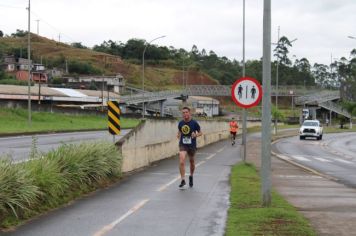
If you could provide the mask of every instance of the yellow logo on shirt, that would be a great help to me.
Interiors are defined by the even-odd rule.
[[[183,125],[185,126],[182,126],[181,130],[184,135],[186,135],[190,133],[190,127],[187,125]]]

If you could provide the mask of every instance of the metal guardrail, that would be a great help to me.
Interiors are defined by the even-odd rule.
[[[186,94],[190,96],[231,96],[231,85],[190,85],[181,90],[176,90],[171,92],[181,93]],[[310,94],[320,92],[320,88],[313,86],[306,86],[308,87],[300,86],[278,86],[278,96],[301,96],[307,93]],[[143,90],[136,88],[132,87],[127,87],[127,89],[138,94],[142,94]],[[272,96],[276,95],[276,87],[272,85],[271,91]],[[159,92],[151,92],[154,93],[161,93]],[[166,90],[162,92],[167,92]]]
[[[322,92],[311,94],[304,96],[299,97],[295,99],[295,103],[298,105],[302,105],[306,104],[313,105],[317,105],[324,102],[340,99],[340,95],[339,91],[327,91]]]
[[[157,102],[162,101],[173,98],[182,98],[188,96],[231,96],[231,87],[226,85],[189,85],[183,90],[170,90],[154,92],[146,92],[142,93],[142,90],[136,89],[138,93],[129,95],[121,96],[120,102],[129,105],[137,105],[142,103]],[[330,101],[340,99],[339,91],[317,91],[317,87],[308,87],[309,91],[306,91],[304,86],[279,86],[278,94],[281,96],[286,95],[291,96],[298,96],[297,94],[309,92],[309,95],[298,97],[294,100],[297,105],[314,105],[318,106],[322,103],[326,103],[323,105],[328,109],[326,106],[332,106],[326,102]],[[339,106],[337,109],[337,104],[333,104],[333,109],[338,113],[342,114],[342,110]],[[293,94],[290,92],[293,91]],[[272,92],[272,96],[274,95]]]
[[[176,91],[172,90],[174,91],[169,91],[151,92],[147,92],[138,94],[122,96],[120,99],[121,104],[122,103],[131,104],[137,104],[145,102],[153,102],[162,101],[171,98],[179,98],[183,96],[184,96],[183,91],[178,90]]]
[[[351,118],[351,114],[344,110],[342,107],[335,103],[331,101],[325,101],[327,102],[320,103],[319,106],[320,106],[331,111],[339,114],[344,116],[348,118]]]
[[[195,96],[231,96],[231,86],[225,85],[190,85],[185,88],[185,90],[189,96]],[[305,94],[306,93],[310,94],[311,93],[315,93],[319,91],[320,93],[320,88],[314,86],[310,87],[298,86],[278,86],[278,95],[281,96],[300,96]],[[271,86],[271,92],[272,96],[275,96],[277,92],[275,86]]]

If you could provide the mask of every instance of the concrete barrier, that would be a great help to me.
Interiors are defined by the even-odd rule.
[[[142,122],[139,126],[134,129],[123,138],[117,144],[121,149],[123,159],[122,168],[123,173],[132,171],[147,166],[156,161],[171,157],[178,153],[178,141],[177,137],[178,127],[178,122],[175,120],[151,120],[149,119]],[[209,144],[229,137],[229,127],[227,121],[199,121],[203,135],[197,139],[197,144],[198,148],[205,146]]]

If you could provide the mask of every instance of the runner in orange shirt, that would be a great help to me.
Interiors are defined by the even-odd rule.
[[[234,118],[232,118],[232,119],[229,123],[230,128],[231,140],[233,146],[235,144],[235,140],[237,132],[239,127],[238,128],[238,123],[236,122]]]

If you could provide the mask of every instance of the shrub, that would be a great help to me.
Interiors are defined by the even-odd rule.
[[[10,160],[4,159],[0,159],[0,190],[1,188],[0,197],[0,219],[2,222],[4,216],[9,215],[14,215],[17,217],[21,217],[22,213],[37,203],[40,192],[38,187],[34,185],[34,181],[29,173],[21,164],[17,165],[12,164]]]
[[[34,140],[30,160],[26,162],[17,164],[12,163],[9,159],[0,159],[0,227],[7,227],[16,223],[16,218],[20,220],[28,218],[46,210],[57,207],[72,200],[77,197],[94,189],[104,185],[120,176],[121,164],[121,158],[116,148],[112,143],[106,142],[99,142],[93,143],[89,142],[78,144],[65,144],[54,150],[44,155],[36,151],[36,140]]]

